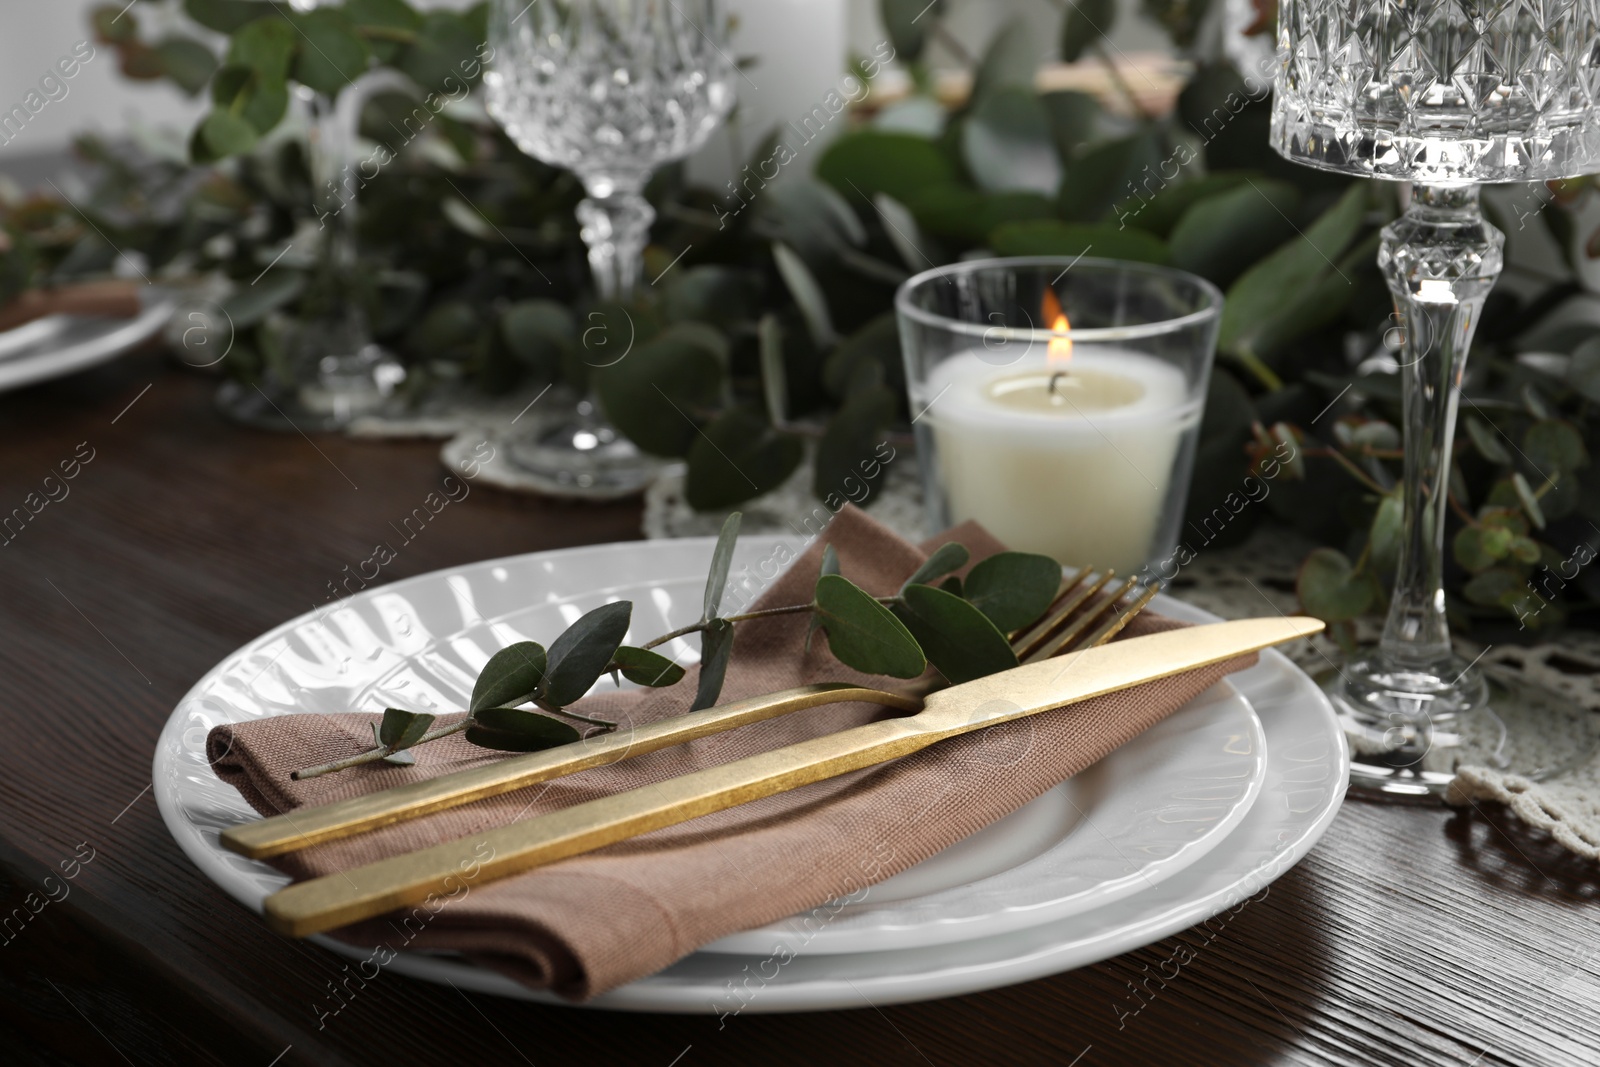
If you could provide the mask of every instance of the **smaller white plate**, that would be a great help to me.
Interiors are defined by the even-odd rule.
[[[0,392],[62,376],[109,361],[151,337],[170,319],[176,306],[175,298],[167,291],[154,287],[141,290],[142,311],[131,319],[68,315],[50,315],[0,333]]]
[[[1221,842],[1246,815],[1259,794],[1266,763],[1265,737],[1250,703],[1225,680],[1103,760],[992,825],[927,860],[866,890],[865,897],[838,910],[822,928],[797,917],[726,937],[702,947],[701,952],[764,955],[782,946],[809,954],[854,953],[935,945],[999,934],[1082,913],[1153,886],[1182,871]]]

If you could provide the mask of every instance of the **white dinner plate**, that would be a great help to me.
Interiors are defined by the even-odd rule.
[[[189,725],[157,769],[156,780],[176,782],[202,869],[253,910],[287,878],[265,863],[244,865],[217,845],[217,829],[255,817],[238,792],[212,775],[204,762],[204,732],[219,719],[237,721],[287,710],[462,706],[479,667],[498,648],[519,639],[546,639],[579,612],[620,596],[635,602],[635,636],[678,628],[699,611],[712,538],[574,549],[474,564],[363,592],[324,614],[311,613],[275,630],[222,662],[185,697]],[[916,947],[1006,932],[1078,913],[1159,883],[1194,862],[1225,838],[1258,796],[1265,769],[1265,745],[1254,711],[1232,686],[1223,681],[1111,756],[950,849],[868,890],[864,899],[832,906],[826,928],[786,921],[723,938],[703,950],[735,954],[767,952],[779,942],[817,954]],[[617,556],[640,557],[657,578],[615,583]],[[772,538],[745,538],[734,566],[768,558],[778,543]],[[694,659],[693,646],[682,640],[670,651],[681,663]],[[192,772],[172,776],[173,759]],[[372,640],[392,620],[387,641]]]
[[[670,628],[698,610],[709,539],[573,549],[481,563],[377,588],[280,627],[230,656],[195,687],[174,712],[158,744],[154,770],[160,811],[181,847],[219,885],[252,908],[286,880],[275,870],[219,849],[217,833],[254,813],[205,763],[204,735],[216,723],[298,711],[339,711],[396,702],[423,709],[457,706],[483,660],[504,643],[546,633],[607,598],[632,597],[640,629]],[[1097,838],[1099,802],[1117,796],[1110,773],[1097,794],[1093,775],[1083,775],[986,832],[904,875],[898,899],[870,900],[838,918],[875,932],[857,947],[881,950],[831,956],[847,971],[869,958],[895,959],[945,941],[951,960],[1018,936],[1037,948],[1038,932],[1068,924],[1085,899],[1092,917],[1163,891],[1156,883],[1183,870],[1208,866],[1208,852],[1237,821],[1224,853],[1254,820],[1249,803],[1260,793],[1261,730],[1246,702],[1216,691],[1119,752],[1134,770],[1139,744],[1179,751],[1189,722],[1202,738],[1224,729],[1232,716],[1237,757],[1258,767],[1235,783],[1234,795],[1208,797],[1213,814],[1197,818],[1174,852],[1171,835],[1149,855],[1075,889],[1040,897],[1034,880],[1036,907],[970,906],[985,899],[949,882],[964,869],[997,892],[1013,872],[1036,868],[1057,849]],[[782,929],[719,944],[720,952],[701,952],[659,974],[595,999],[597,1006],[678,1011],[712,1011],[708,995],[774,952],[784,936]],[[414,954],[390,964],[407,973],[511,995],[541,997],[517,984],[443,956]],[[825,954],[807,945],[804,957],[790,960],[757,1010],[791,1010],[852,1004],[827,1002],[829,982],[788,985],[799,964],[816,967]],[[1327,818],[1342,795],[1342,742],[1332,729],[1333,746],[1321,757]],[[961,992],[1017,980],[1002,966],[968,986],[957,976],[955,985],[905,997]],[[955,923],[920,908],[927,899],[952,894],[970,907]],[[770,556],[775,539],[745,538],[740,562]],[[1193,609],[1158,600],[1158,609],[1193,618]],[[900,919],[873,926],[874,904]],[[1326,822],[1320,820],[1296,838],[1306,847]],[[1267,657],[1280,675],[1293,669],[1280,657]],[[1323,702],[1316,711],[1330,730],[1331,716]],[[1062,819],[1063,797],[1076,818]],[[1053,970],[1090,961],[1070,959]],[[1195,881],[1188,874],[1165,885]],[[1268,782],[1276,756],[1267,757]]]
[[[74,315],[49,315],[10,330],[0,332],[0,392],[73,373],[109,361],[153,336],[168,322],[177,304],[173,295],[166,290],[152,287],[141,290],[141,313],[129,319]]]

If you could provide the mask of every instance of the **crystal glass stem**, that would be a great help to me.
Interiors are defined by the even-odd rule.
[[[569,415],[532,434],[513,440],[508,451],[513,463],[535,479],[543,492],[599,500],[630,495],[646,487],[657,475],[659,463],[641,451],[608,421],[591,386],[587,385]],[[641,193],[648,174],[607,172],[582,175],[588,196],[575,209],[597,290],[603,300],[627,302],[632,297],[640,279],[643,252],[655,213]]]
[[[341,114],[334,100],[301,85],[295,91],[305,104],[309,121],[306,144],[311,190],[310,208],[318,223],[318,247],[311,277],[298,307],[298,320],[288,338],[286,360],[269,370],[260,383],[228,382],[218,391],[217,404],[230,418],[248,425],[285,431],[338,430],[359,416],[381,411],[406,373],[398,359],[373,342],[363,305],[355,236],[356,180],[351,166],[353,135],[348,114]]]
[[[583,178],[589,196],[578,204],[576,211],[591,268],[600,295],[603,299],[625,301],[631,297],[639,281],[643,252],[655,213],[642,194],[645,175],[632,175],[622,178],[611,175],[588,175]]]
[[[1403,375],[1404,442],[1403,524],[1396,583],[1377,658],[1392,672],[1439,676],[1450,670],[1452,656],[1442,579],[1442,569],[1452,447],[1461,383],[1470,344],[1485,301],[1501,269],[1503,235],[1482,217],[1477,185],[1439,186],[1417,185],[1407,213],[1384,230],[1378,259],[1404,324]]]

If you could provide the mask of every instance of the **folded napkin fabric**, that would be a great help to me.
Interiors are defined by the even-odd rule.
[[[55,314],[128,318],[136,317],[142,309],[138,288],[133,282],[118,279],[75,283],[51,288],[39,288],[27,290],[0,306],[0,331],[9,330],[40,318]]]
[[[870,900],[870,886],[926,859],[1032,800],[1158,722],[1226,674],[1254,662],[1250,656],[938,743],[914,755],[700,818],[501,881],[476,884],[469,877],[434,905],[348,926],[335,936],[365,946],[457,951],[532,986],[580,1000],[661,969],[707,942],[850,896]],[[805,710],[273,860],[296,879],[320,876],[871,721],[887,713],[881,707],[857,702]],[[372,714],[282,716],[214,728],[207,743],[215,770],[263,814],[276,814],[480,765],[503,757],[469,745],[459,733],[419,748],[411,768],[374,764],[295,783],[289,772],[370,749]],[[809,602],[824,542],[835,546],[844,575],[875,595],[891,595],[933,547],[952,539],[966,544],[976,562],[1003,547],[971,523],[919,549],[849,506],[754,604],[755,608]],[[805,650],[808,616],[796,613],[739,624],[722,700],[739,700],[814,681],[858,682],[882,688],[889,680],[861,675],[835,660],[821,639]],[[666,690],[601,692],[575,706],[585,713],[618,721],[623,729],[687,711],[697,679],[691,675]],[[1124,633],[1149,633],[1182,625],[1145,612]]]

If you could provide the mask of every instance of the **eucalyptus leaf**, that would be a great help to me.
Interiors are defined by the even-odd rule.
[[[365,72],[370,58],[370,53],[365,40],[357,31],[354,23],[345,12],[331,8],[318,8],[299,16],[295,24],[302,37],[292,72],[296,81],[331,98],[335,97]]]
[[[1023,190],[1054,196],[1062,182],[1062,163],[1053,138],[1049,115],[1030,87],[1003,87],[985,96],[962,123],[961,131],[963,160],[981,188],[992,191]]]
[[[641,449],[658,456],[682,456],[688,452],[700,430],[695,414],[720,400],[724,367],[715,353],[702,346],[679,337],[659,338],[635,346],[609,366],[595,369],[593,382],[608,417]]]
[[[628,601],[616,601],[592,610],[573,622],[550,646],[540,700],[559,707],[564,707],[579,700],[605,672],[627,632],[631,616],[632,603]]]
[[[259,134],[265,134],[273,130],[286,114],[288,105],[288,88],[285,76],[268,77],[250,68],[229,63],[219,70],[212,80],[212,98],[219,111],[225,110],[235,118],[247,123]]]
[[[1549,420],[1553,418],[1553,412],[1552,405],[1534,383],[1530,382],[1523,385],[1520,394],[1524,408],[1537,420]]]
[[[416,762],[414,754],[407,750],[402,749],[388,753],[381,758],[382,762],[396,766],[412,766]],[[380,749],[385,747],[380,734],[380,725],[377,721],[371,724],[374,748]]]
[[[1005,637],[990,618],[969,602],[949,592],[924,585],[913,585],[906,590],[904,605],[897,613],[921,647],[930,662],[954,685],[1017,666],[1017,659]]]
[[[1367,190],[1363,183],[1356,183],[1306,230],[1244,272],[1229,288],[1222,315],[1219,345],[1226,349],[1252,350],[1278,317],[1289,315],[1298,310],[1292,299],[1312,291],[1327,278],[1328,285],[1348,289],[1348,279],[1340,276],[1334,262],[1360,231],[1365,215]]]
[[[422,16],[403,0],[345,0],[343,9],[362,34],[368,38],[375,56],[386,63],[393,59],[400,45],[414,40],[422,25]]]
[[[1368,610],[1375,598],[1373,584],[1366,575],[1357,573],[1346,555],[1330,548],[1319,548],[1312,551],[1303,563],[1297,578],[1297,592],[1302,606],[1306,613],[1329,623],[1355,619]]]
[[[984,192],[952,184],[932,187],[917,192],[904,202],[913,214],[923,232],[931,237],[969,243],[984,242],[997,226],[1007,222],[1050,219],[1056,211],[1051,199],[1029,192]]]
[[[1117,8],[1115,0],[1067,0],[1067,10],[1064,16],[1061,31],[1060,58],[1065,62],[1074,62],[1081,58],[1084,52],[1101,40],[1115,25]]]
[[[932,552],[905,581],[901,587],[900,592],[903,596],[906,589],[915,584],[931,584],[937,579],[959,569],[967,563],[970,554],[966,547],[956,542],[947,542]]]
[[[1492,566],[1510,550],[1511,535],[1507,531],[1477,526],[1464,525],[1457,532],[1452,542],[1453,555],[1457,563],[1470,572],[1476,573]]]
[[[183,7],[186,15],[204,27],[223,34],[231,34],[254,20],[277,14],[275,6],[266,0],[184,0]]]
[[[394,64],[425,91],[449,95],[452,83],[474,85],[478,77],[470,72],[482,69],[478,57],[484,38],[467,15],[449,11],[431,10],[423,13],[421,25],[410,42],[395,55]]]
[[[381,745],[394,751],[404,750],[416,744],[435,722],[435,715],[413,712],[396,708],[386,708],[378,728],[378,740]]]
[[[939,253],[922,233],[914,215],[904,204],[887,194],[879,193],[874,196],[873,201],[885,228],[886,235],[908,269],[915,273],[935,267]]]
[[[1169,259],[1168,249],[1160,239],[1143,230],[1105,225],[1087,225],[1049,220],[1003,223],[990,234],[989,244],[997,254],[1008,256],[1026,256],[1045,255],[1077,257],[1081,255],[1161,264]]]
[[[874,492],[883,474],[883,466],[877,459],[898,406],[897,394],[881,385],[851,391],[830,421],[815,453],[813,491],[818,498],[836,511],[846,499],[862,503]]]
[[[215,157],[224,157],[242,154],[250,150],[259,140],[260,135],[253,125],[229,111],[218,109],[211,112],[203,121],[199,129],[200,134]]]
[[[837,575],[841,573],[840,563],[837,553],[832,544],[826,544],[823,549],[819,572],[819,577],[831,575]],[[813,634],[822,627],[823,616],[814,610],[809,616],[807,633],[804,645],[805,650],[809,653]]]
[[[522,752],[541,751],[581,741],[581,734],[573,726],[548,716],[524,709],[491,707],[473,713],[474,725],[468,727],[465,733],[467,741],[477,746],[500,751]]]
[[[840,575],[825,574],[818,578],[815,591],[815,610],[834,656],[842,663],[864,673],[904,678],[918,677],[926,668],[926,660],[922,650],[903,622],[870,595]]]
[[[218,60],[209,48],[190,37],[175,35],[166,38],[154,47],[155,52],[160,60],[163,73],[190,96],[195,96],[207,85],[218,68]]]
[[[1481,605],[1510,609],[1524,598],[1531,594],[1526,580],[1516,569],[1508,567],[1493,567],[1476,575],[1462,587],[1462,592],[1468,601]]]
[[[469,703],[469,710],[473,712],[486,707],[514,706],[532,699],[544,680],[547,666],[546,649],[535,641],[516,642],[496,652],[479,672]]]
[[[970,98],[973,109],[981,108],[991,95],[1008,88],[1018,88],[1031,91],[1042,54],[1040,41],[1026,19],[1015,16],[997,30],[985,50],[974,75]]]
[[[121,46],[126,46],[138,40],[138,19],[123,9],[108,4],[91,9],[90,22],[98,38],[105,43]]]
[[[784,360],[782,325],[776,315],[769,313],[762,316],[757,325],[758,351],[763,396],[769,421],[775,426],[782,426],[788,422],[788,392],[787,373]]]
[[[956,171],[950,160],[932,140],[909,134],[866,129],[843,133],[828,148],[817,165],[816,176],[833,186],[852,203],[882,192],[908,204],[910,196],[927,187],[956,184]]]
[[[1071,161],[1094,139],[1102,112],[1098,100],[1089,93],[1070,90],[1060,90],[1040,94],[1038,98],[1048,117],[1052,135],[1058,154],[1063,161]]]
[[[295,29],[288,21],[281,19],[260,19],[245,25],[232,35],[227,55],[227,64],[251,70],[265,84],[280,83],[286,79],[298,42]]]
[[[1007,551],[993,555],[975,565],[969,572],[964,583],[964,597],[986,615],[1000,630],[1008,632],[1020,629],[1040,618],[1055,599],[1061,582],[1061,565],[1055,560],[1041,554]]]
[[[1145,175],[1158,173],[1168,157],[1160,137],[1153,129],[1142,129],[1123,137],[1100,142],[1077,156],[1061,187],[1058,199],[1058,210],[1062,218],[1071,221],[1091,222],[1101,220],[1115,203],[1122,201],[1132,193],[1135,181],[1146,180]]]
[[[689,449],[684,487],[685,502],[698,511],[715,511],[777,490],[799,466],[804,458],[804,447],[798,435],[777,431],[749,408],[734,408],[724,412],[707,424]]]
[[[701,621],[707,622],[718,617],[725,592],[742,520],[742,512],[735,511],[724,520],[712,555],[703,597],[703,610]]]
[[[272,312],[286,306],[298,298],[305,290],[307,279],[303,272],[280,268],[262,274],[251,284],[240,287],[222,301],[221,307],[234,330],[245,330],[258,324]]]
[[[747,272],[721,264],[699,264],[691,267],[677,267],[668,277],[664,302],[665,315],[675,323],[691,321],[725,330],[754,316],[756,308],[752,282]],[[836,200],[838,195],[826,187],[811,182]],[[859,225],[847,208],[843,208],[844,214]]]
[[[1515,490],[1517,498],[1524,512],[1537,529],[1543,530],[1547,523],[1545,515],[1531,486],[1520,472],[1514,472],[1511,476],[1511,482]]]
[[[651,650],[626,645],[618,647],[606,672],[615,670],[634,683],[650,687],[664,687],[674,685],[685,676],[685,670],[670,659]]]
[[[1288,183],[1263,179],[1244,184],[1195,203],[1173,229],[1168,241],[1172,265],[1202,276],[1220,286],[1226,286],[1251,265],[1296,234],[1291,219],[1298,208],[1299,192]]]
[[[830,312],[821,287],[807,265],[792,249],[780,242],[773,242],[772,251],[775,264],[791,295],[800,309],[814,342],[819,349],[832,346],[837,339]]]
[[[501,315],[499,329],[506,346],[522,365],[552,380],[560,373],[564,358],[576,349],[578,332],[572,313],[566,306],[556,301],[544,299],[530,299],[513,304]]]
[[[1116,205],[1114,213],[1119,225],[1135,225],[1164,239],[1168,237],[1190,209],[1199,202],[1238,189],[1249,178],[1258,182],[1262,180],[1258,172],[1222,171],[1166,185],[1152,192],[1141,190]]]
[[[1583,341],[1573,351],[1567,374],[1568,383],[1590,401],[1600,402],[1600,335]]]
[[[1558,419],[1542,419],[1531,424],[1523,435],[1521,450],[1528,462],[1547,477],[1553,478],[1560,473],[1578,470],[1589,465],[1589,456],[1582,436],[1571,423]]]
[[[836,397],[847,394],[863,363],[876,363],[883,373],[877,380],[897,393],[903,393],[905,386],[904,369],[897,318],[893,312],[885,312],[870,320],[837,345],[823,365],[823,382]]]
[[[706,322],[694,321],[678,321],[666,326],[651,340],[656,341],[684,341],[714,354],[724,371],[728,368],[731,354],[731,343],[727,334]]]
[[[879,9],[880,17],[898,59],[907,63],[915,62],[920,58],[933,25],[942,14],[943,0],[880,0]]]
[[[1368,533],[1372,562],[1378,573],[1390,573],[1397,564],[1401,545],[1403,526],[1403,500],[1399,489],[1381,498]]]
[[[711,621],[701,633],[701,657],[697,691],[690,710],[695,711],[711,707],[716,704],[725,680],[734,640],[734,624],[719,618]]]

